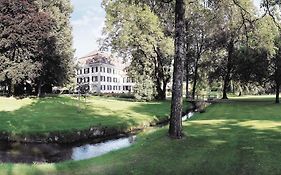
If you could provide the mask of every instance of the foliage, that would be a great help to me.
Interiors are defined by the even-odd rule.
[[[25,1],[4,1],[0,3],[0,21],[1,21],[0,25],[1,29],[0,38],[0,53],[2,57],[1,62],[1,72],[0,77],[2,81],[9,81],[13,84],[18,84],[23,83],[27,80],[34,80],[40,75],[40,71],[42,70],[44,62],[41,60],[44,59],[44,50],[48,49],[50,48],[43,43],[49,43],[52,37],[50,31],[53,25],[53,21],[47,13],[41,12],[37,12],[34,6]]]
[[[114,51],[126,57],[130,61],[130,65],[128,69],[129,74],[136,80],[137,86],[137,96],[143,98],[150,99],[154,96],[158,99],[165,99],[166,95],[165,94],[167,84],[170,80],[171,76],[170,73],[170,69],[173,53],[173,43],[172,38],[165,36],[164,30],[158,17],[151,11],[147,5],[139,5],[133,4],[123,1],[108,2],[105,7],[107,12],[106,22],[106,26],[105,30],[108,36],[106,42],[112,49]],[[153,89],[150,91],[143,91],[147,88]]]
[[[13,0],[5,1],[4,0],[0,2],[1,11],[0,9],[0,54],[1,58],[0,75],[0,81],[9,86],[9,90],[11,94],[15,95],[24,93],[24,89],[28,87],[30,92],[36,87],[39,94],[41,93],[41,89],[43,86],[48,87],[55,85],[60,85],[68,81],[70,75],[72,62],[71,35],[71,29],[69,23],[70,11],[71,13],[69,1],[64,1],[53,3],[46,1],[17,1]]]

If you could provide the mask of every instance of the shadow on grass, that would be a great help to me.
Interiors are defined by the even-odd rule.
[[[166,100],[168,101],[151,102],[143,103],[137,106],[132,107],[131,110],[132,110],[138,113],[142,114],[151,115],[149,116],[154,116],[158,121],[162,119],[169,119],[170,114],[171,102],[171,101]],[[191,104],[187,102],[184,103],[183,112],[186,111],[188,110]]]
[[[54,97],[50,98],[45,98],[37,100],[28,105],[22,107],[22,108],[12,111],[0,111],[0,130],[17,134],[25,134],[40,133],[56,131],[69,131],[79,129],[86,129],[93,126],[98,126],[111,127],[122,131],[136,127],[142,127],[142,125],[149,125],[150,122],[154,120],[154,116],[160,119],[166,117],[168,102],[152,103],[135,103],[140,107],[133,108],[128,111],[111,110],[109,106],[92,106],[87,103],[66,97]],[[141,115],[143,114],[148,114],[149,116]],[[140,114],[135,116],[133,115],[139,113]],[[119,103],[117,99],[115,103]],[[131,104],[135,102],[127,102]]]
[[[208,108],[206,113],[200,114],[196,114],[192,120],[185,122],[183,130],[186,136],[181,140],[174,140],[167,137],[167,128],[159,129],[153,132],[146,133],[140,136],[136,144],[129,148],[111,153],[101,157],[89,160],[76,162],[72,161],[52,165],[53,173],[49,174],[139,174],[176,174],[217,175],[261,175],[265,174],[270,175],[276,175],[281,174],[281,154],[279,154],[281,141],[281,126],[277,123],[281,123],[280,108],[275,110],[275,105],[270,105],[265,108],[253,108],[256,104],[239,104],[217,104]],[[26,171],[31,175],[40,173],[48,174],[48,169],[41,172],[40,166],[35,166],[34,168],[28,167]],[[261,104],[257,106],[265,106]]]

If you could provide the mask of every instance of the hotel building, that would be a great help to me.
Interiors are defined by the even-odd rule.
[[[134,84],[133,79],[128,76],[125,70],[127,65],[123,63],[122,59],[113,56],[107,53],[103,52],[93,52],[77,60],[76,81],[78,86],[84,85],[90,93],[126,93],[133,92]]]

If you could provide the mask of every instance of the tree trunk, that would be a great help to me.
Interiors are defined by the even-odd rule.
[[[159,79],[159,77],[157,77],[156,84],[156,88],[157,94],[155,98],[158,100],[164,100],[162,99],[163,97],[163,92],[161,87],[161,83]]]
[[[8,98],[10,96],[12,96],[12,84],[11,80],[8,80],[7,84],[8,88],[7,94]]]
[[[185,52],[185,56],[186,56],[185,60],[186,78],[185,76],[186,80],[186,98],[188,101],[189,95],[189,24],[187,20],[185,22],[185,47],[186,45]]]
[[[227,61],[226,74],[224,78],[223,91],[223,95],[222,99],[228,99],[227,94],[227,90],[229,86],[229,83],[231,79],[230,77],[232,66],[232,58],[234,50],[234,42],[232,39],[228,45],[228,57]]]
[[[224,79],[223,90],[223,95],[222,99],[228,99],[227,94],[227,89],[229,85],[230,74],[228,71]]]
[[[192,99],[195,99],[196,92],[196,88],[198,76],[198,63],[201,56],[199,54],[196,59],[195,66],[194,75],[193,82],[192,95]]]
[[[279,97],[280,91],[280,83],[277,82],[276,85],[276,96],[275,103],[278,104],[280,103]]]
[[[160,49],[158,47],[154,47],[154,50],[157,56],[156,57],[154,60],[155,73],[156,81],[156,86],[157,94],[156,98],[159,100],[166,100],[166,88],[165,77],[163,67],[162,60],[164,59],[161,55]],[[163,89],[161,86],[161,85],[163,85]],[[163,81],[163,84],[162,83]]]
[[[164,79],[163,82],[163,89],[162,87],[163,91],[163,100],[166,100],[166,93],[167,83]]]
[[[42,97],[42,80],[39,80],[38,85],[38,91],[37,96],[38,98]]]
[[[169,133],[170,137],[177,139],[180,139],[182,136],[182,113],[183,103],[182,99],[183,81],[183,65],[185,44],[184,43],[185,38],[184,33],[184,25],[185,9],[185,5],[184,0],[176,0],[175,13],[175,52],[174,63],[173,82],[172,103],[171,108],[171,112],[169,129]]]
[[[189,74],[190,73],[186,72],[186,99],[190,98],[189,97]],[[188,69],[188,68],[189,67],[185,68]]]

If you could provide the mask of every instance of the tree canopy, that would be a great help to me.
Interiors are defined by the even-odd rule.
[[[36,93],[40,96],[42,91],[51,91],[49,89],[54,85],[61,85],[67,82],[71,74],[72,59],[73,57],[71,30],[69,19],[71,11],[71,7],[69,1],[56,1],[56,3],[42,0],[43,1],[24,1],[8,0],[10,1],[1,0],[0,5],[0,54],[1,58],[0,73],[0,83],[10,88],[9,89],[9,94],[18,95],[25,93]]]

